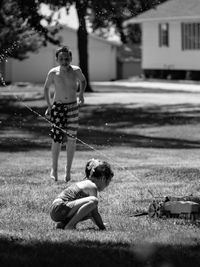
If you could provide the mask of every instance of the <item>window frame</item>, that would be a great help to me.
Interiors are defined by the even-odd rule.
[[[200,50],[200,22],[182,22],[181,25],[181,47],[182,51],[187,51]]]
[[[169,23],[165,22],[163,23],[159,23],[158,27],[159,29],[159,47],[169,47]],[[165,27],[166,29],[163,28]]]

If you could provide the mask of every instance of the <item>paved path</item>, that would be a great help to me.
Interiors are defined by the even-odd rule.
[[[93,93],[86,93],[85,96],[86,104],[92,105],[93,104],[106,104],[113,103],[111,104],[119,103],[129,105],[139,106],[144,105],[162,105],[185,104],[190,103],[188,104],[199,105],[200,103],[200,83],[175,82],[157,81],[126,80],[119,80],[121,81],[107,82],[92,82],[91,84],[94,91]],[[26,99],[27,100],[32,97],[36,99],[41,98],[41,102],[43,102],[43,85],[39,86],[30,84],[29,86],[25,87],[9,86],[0,88],[0,97],[7,98],[13,97],[16,95]]]
[[[108,87],[124,87],[132,89],[135,88],[158,89],[169,90],[173,90],[171,91],[177,90],[193,92],[199,92],[200,94],[200,83],[196,82],[198,83],[190,82],[192,83],[186,82],[180,82],[152,81],[148,81],[128,80],[119,80],[121,81],[105,82],[95,82],[91,83],[95,86]]]
[[[124,104],[145,105],[163,105],[184,104],[188,103],[198,105],[200,104],[200,84],[173,83],[165,82],[158,82],[136,81],[117,81],[113,82],[93,82],[92,86],[95,92],[90,94],[87,94],[86,99],[86,104],[97,104],[120,103]],[[99,94],[102,92],[106,92],[106,94]]]

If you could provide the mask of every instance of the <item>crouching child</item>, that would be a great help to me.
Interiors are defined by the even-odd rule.
[[[114,175],[112,170],[110,164],[104,161],[97,159],[90,159],[87,163],[85,169],[85,173],[86,177],[82,181],[72,184],[62,191],[56,198],[53,202],[51,206],[50,215],[53,221],[57,222],[56,228],[65,229],[75,229],[78,222],[91,218],[101,231],[106,229],[101,216],[98,210],[98,192],[103,191],[109,184],[111,180]]]

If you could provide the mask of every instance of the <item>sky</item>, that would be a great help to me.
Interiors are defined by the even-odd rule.
[[[55,12],[54,18],[56,23],[56,21],[57,21],[62,24],[65,24],[70,27],[74,29],[78,29],[78,20],[76,10],[74,6],[71,6],[69,12],[69,14],[66,13],[66,9],[64,7],[59,10],[60,11]],[[45,15],[50,15],[51,13],[50,8],[47,6],[49,5],[41,4],[41,13]]]
[[[57,21],[62,24],[64,24],[74,29],[78,29],[78,24],[79,26],[77,14],[75,6],[71,6],[69,12],[69,14],[67,14],[66,10],[64,7],[57,11],[54,16],[55,22]],[[114,29],[111,29],[111,31],[109,35],[108,40],[113,41],[120,42],[120,40],[119,36],[115,34]],[[41,8],[40,12],[45,15],[50,15],[51,13],[50,8],[45,4],[41,4]],[[88,24],[88,32],[90,32],[92,31]]]

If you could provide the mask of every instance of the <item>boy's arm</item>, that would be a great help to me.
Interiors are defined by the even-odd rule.
[[[80,68],[76,71],[78,78],[80,87],[79,98],[79,104],[82,105],[84,104],[84,92],[87,85],[86,79]]]
[[[51,109],[51,104],[49,91],[50,87],[53,82],[53,73],[51,72],[49,72],[46,79],[44,86],[44,96],[47,102],[49,112]]]

